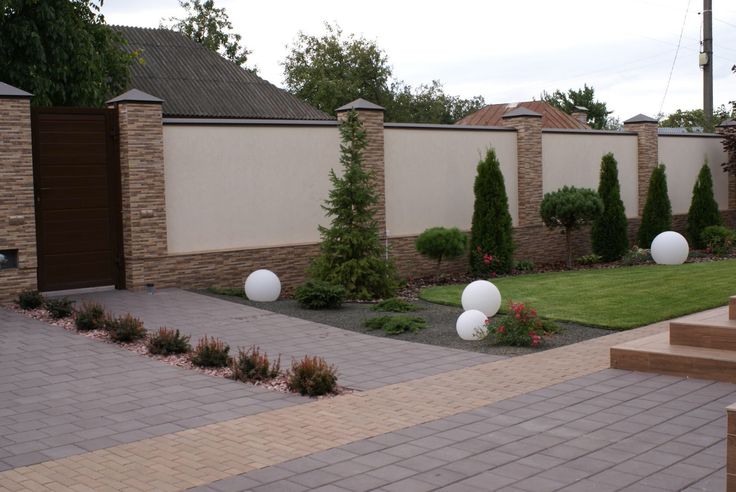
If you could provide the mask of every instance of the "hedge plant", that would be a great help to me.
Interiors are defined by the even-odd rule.
[[[693,188],[691,204],[688,212],[687,231],[691,247],[698,249],[704,249],[707,245],[702,235],[704,229],[709,226],[718,226],[722,225],[717,203],[714,197],[713,188],[713,182],[710,169],[706,160],[701,168]]]
[[[641,224],[638,232],[637,239],[638,245],[642,248],[649,249],[654,238],[662,232],[670,230],[672,225],[672,211],[668,193],[665,168],[664,164],[659,164],[654,169],[651,176],[645,206],[642,215]]]
[[[617,163],[612,152],[603,156],[601,164],[598,192],[603,204],[603,211],[593,222],[591,230],[592,251],[604,261],[614,261],[619,259],[626,253],[628,246],[628,239],[627,235],[628,223],[626,218],[624,205],[620,196],[620,187],[618,177]]]

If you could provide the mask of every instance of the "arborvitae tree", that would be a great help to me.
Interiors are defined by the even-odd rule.
[[[628,248],[627,227],[627,222],[624,205],[620,196],[620,187],[618,178],[617,163],[612,153],[608,153],[602,157],[598,193],[603,203],[603,212],[593,223],[591,232],[592,236],[592,250],[605,261],[614,261],[622,257]]]
[[[708,226],[721,225],[722,223],[718,208],[718,204],[715,200],[713,192],[713,185],[711,172],[706,159],[699,173],[693,189],[692,199],[688,214],[688,234],[692,247],[699,249],[704,249],[706,245],[701,236],[703,229]]]
[[[508,200],[505,188],[504,179],[495,152],[492,148],[487,151],[485,159],[479,162],[474,186],[475,200],[472,220],[470,244],[471,248],[470,259],[470,267],[472,274],[483,275],[490,273],[506,273],[512,270],[514,245],[512,238],[512,221],[508,207]]]
[[[645,205],[642,216],[641,223],[638,233],[638,245],[642,248],[650,248],[652,240],[660,233],[671,229],[672,215],[671,204],[668,195],[665,168],[664,164],[659,164],[654,169],[651,176]]]
[[[596,219],[603,212],[603,202],[594,190],[590,189],[565,186],[555,192],[545,193],[540,208],[540,214],[544,224],[550,229],[563,228],[563,234],[565,235],[567,255],[567,267],[572,268],[572,255],[571,232]]]
[[[384,251],[380,241],[378,226],[373,214],[378,201],[377,194],[372,185],[372,174],[363,167],[363,153],[366,146],[366,134],[356,112],[352,110],[340,125],[341,145],[340,161],[344,171],[340,178],[331,169],[329,176],[333,186],[323,208],[332,221],[329,228],[318,226],[322,238],[320,255],[314,261],[309,272],[314,278],[342,285],[346,291],[346,297],[353,299],[371,299],[392,297],[397,285],[393,264],[383,258]]]

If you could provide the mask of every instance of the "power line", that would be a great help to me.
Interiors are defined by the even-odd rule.
[[[661,114],[662,112],[670,85],[672,77],[674,71],[682,40],[686,23],[687,17],[689,12],[690,0],[688,0],[679,38],[678,41],[676,50],[672,65],[670,71],[663,97],[659,110],[658,114]]]

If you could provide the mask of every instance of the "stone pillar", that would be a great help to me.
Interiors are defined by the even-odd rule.
[[[658,165],[658,121],[642,114],[629,119],[624,122],[624,131],[637,132],[638,154],[638,214],[641,218],[646,201],[650,178],[653,170]]]
[[[384,108],[363,99],[358,99],[337,109],[338,121],[343,121],[349,111],[353,110],[357,112],[366,134],[367,144],[363,156],[363,164],[365,168],[373,173],[375,191],[378,196],[378,204],[374,213],[374,217],[378,224],[380,238],[384,238],[386,233],[385,172],[384,147]]]
[[[107,102],[118,109],[119,145],[121,177],[123,235],[126,281],[126,289],[140,289],[147,283],[155,283],[157,259],[167,255],[167,240],[163,149],[162,100],[134,89]]]
[[[7,260],[4,264],[7,268],[0,267],[0,302],[6,302],[17,297],[20,291],[37,288],[37,259],[31,121],[30,100],[31,94],[4,83],[0,82],[0,252],[7,251]]]
[[[736,492],[736,404],[727,407],[727,444],[726,471],[727,477],[726,490],[729,492]]]
[[[540,207],[543,196],[542,147],[542,115],[523,107],[519,107],[508,112],[502,117],[504,126],[515,128],[517,132],[517,168],[518,226],[538,225],[542,223],[540,213]]]
[[[736,176],[732,173],[728,172],[728,210],[736,210]],[[720,134],[731,133],[736,133],[736,121],[728,120],[721,123],[716,129],[716,133]],[[736,156],[730,155],[728,157],[729,161],[733,160]]]

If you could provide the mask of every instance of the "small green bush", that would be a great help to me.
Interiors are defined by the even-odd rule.
[[[534,270],[535,266],[534,262],[531,260],[523,260],[523,259],[515,262],[514,266],[514,270],[521,272],[530,272]]]
[[[396,313],[415,311],[419,309],[417,305],[414,304],[399,298],[390,298],[379,302],[371,308],[373,311],[390,312],[398,312]]]
[[[426,327],[426,320],[420,317],[410,316],[382,316],[368,319],[364,323],[365,327],[370,330],[381,329],[386,333],[391,335],[400,334],[406,332],[410,332],[415,333]]]
[[[456,258],[461,256],[466,252],[468,240],[467,236],[457,228],[433,227],[426,230],[417,237],[415,244],[417,251],[424,256],[437,261],[437,273],[439,274],[442,260],[448,258]]]
[[[544,342],[544,335],[559,332],[559,326],[551,322],[544,322],[538,315],[536,310],[525,304],[509,302],[509,313],[493,324],[487,322],[488,332],[494,342],[499,345],[540,347]]]
[[[724,255],[728,254],[733,250],[734,244],[736,241],[736,231],[722,226],[708,226],[703,229],[700,235],[706,246],[707,250],[716,255]]]
[[[239,297],[247,299],[247,297],[243,288],[219,287],[211,287],[206,290],[209,292],[218,295],[235,297]]]
[[[147,343],[147,348],[150,354],[167,356],[174,354],[182,354],[190,352],[192,349],[190,342],[190,336],[181,335],[179,329],[175,330],[165,327],[161,327],[158,331],[151,336]]]
[[[246,351],[240,348],[237,358],[231,360],[230,365],[232,372],[232,379],[238,380],[244,382],[248,382],[268,380],[277,377],[280,373],[280,356],[275,362],[271,363],[266,353],[261,353],[258,347],[254,345]]]
[[[62,319],[72,316],[74,301],[73,301],[65,297],[61,298],[47,299],[43,305],[53,319]]]
[[[590,265],[594,264],[601,263],[603,259],[600,255],[594,253],[582,256],[576,259],[577,263],[584,265]]]
[[[98,303],[90,301],[85,301],[75,313],[75,324],[78,330],[85,331],[104,329],[105,327],[106,314],[103,306]]]
[[[145,337],[146,331],[141,320],[138,319],[129,314],[116,318],[107,318],[105,321],[105,328],[108,332],[111,339],[116,342],[123,343],[133,342],[141,339]]]
[[[634,246],[626,252],[622,258],[622,263],[629,266],[642,264],[651,262],[652,258],[649,250],[640,248],[638,246]]]
[[[294,295],[300,306],[307,309],[317,310],[322,309],[335,309],[339,308],[344,300],[347,291],[341,286],[327,281],[311,279],[300,286],[296,288]]]
[[[217,338],[208,338],[206,335],[199,340],[197,345],[192,354],[191,361],[194,365],[201,367],[226,367],[229,362],[229,345]]]
[[[44,297],[39,291],[35,290],[27,290],[21,292],[18,296],[16,303],[21,309],[26,310],[31,310],[39,308],[44,305]]]
[[[290,390],[297,392],[303,395],[313,396],[319,396],[336,392],[337,386],[337,376],[335,366],[327,364],[323,358],[306,356],[300,361],[293,361],[290,369],[287,373],[287,385]]]

